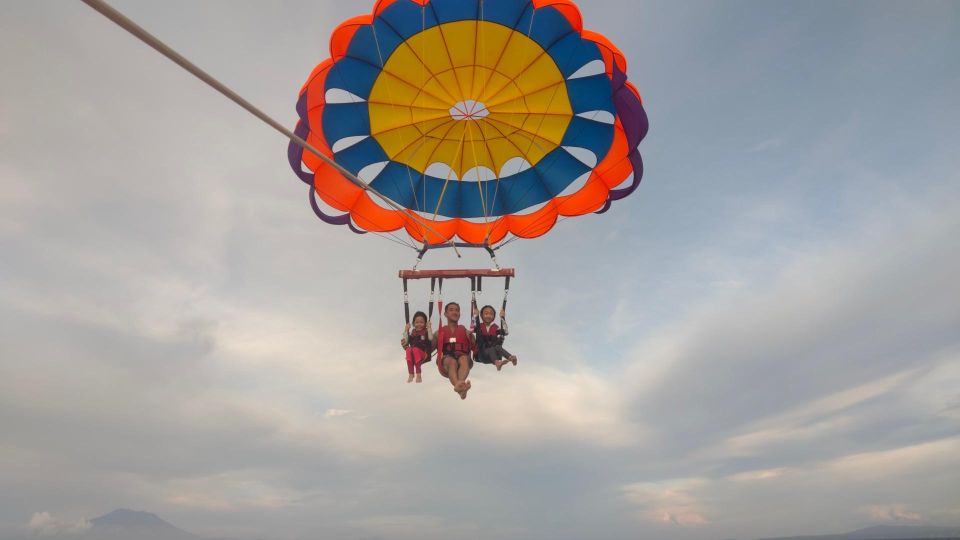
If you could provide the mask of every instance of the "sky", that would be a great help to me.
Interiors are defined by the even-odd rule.
[[[512,243],[498,254],[501,263],[518,269],[510,292],[511,350],[521,358],[516,368],[474,370],[470,398],[461,402],[429,364],[423,385],[409,384],[398,339],[404,322],[397,270],[413,266],[415,252],[371,235],[360,237],[314,218],[304,185],[288,170],[285,139],[79,2],[4,1],[0,32],[0,537],[24,534],[69,539],[87,520],[121,507],[150,511],[195,534],[243,539],[625,539],[705,540],[839,532],[876,524],[960,525],[960,153],[960,4],[953,2],[703,2],[582,0],[585,25],[606,35],[623,50],[650,119],[651,131],[640,147],[647,168],[640,189],[605,215],[566,220],[543,238]],[[297,93],[314,66],[328,56],[327,39],[338,22],[368,11],[363,2],[114,1],[114,6],[291,128]],[[429,253],[427,267],[484,267],[485,254]],[[447,298],[469,298],[464,284],[448,287]],[[489,285],[481,300],[495,304],[501,293]],[[411,293],[422,305],[428,293],[421,286]]]

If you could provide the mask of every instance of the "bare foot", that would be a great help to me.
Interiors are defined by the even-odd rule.
[[[470,381],[468,380],[466,381],[464,381],[465,386],[465,390],[470,390],[472,387],[472,385]]]
[[[465,400],[467,398],[467,394],[471,387],[470,381],[466,381],[466,386],[464,390],[457,393],[461,396],[461,400]]]
[[[495,362],[495,365],[497,369],[497,371],[501,371],[503,365],[503,361],[501,359],[497,359]]]
[[[512,355],[509,357],[509,361],[515,366],[517,365],[518,358],[514,355]]]
[[[469,388],[468,383],[467,383],[463,381],[456,383],[454,386],[454,391],[458,393],[464,392]]]
[[[421,374],[418,373],[416,376],[416,383],[422,383],[422,378]]]
[[[414,379],[414,375],[413,374],[409,374],[408,376],[407,383],[411,383]]]

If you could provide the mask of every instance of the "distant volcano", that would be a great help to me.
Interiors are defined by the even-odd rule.
[[[839,534],[812,536],[802,536],[769,538],[760,540],[911,540],[934,539],[960,540],[960,527],[899,526],[883,525],[861,529],[843,534]]]
[[[91,520],[92,527],[77,539],[85,540],[203,540],[201,537],[180,529],[151,513],[124,509],[117,509],[105,515]]]

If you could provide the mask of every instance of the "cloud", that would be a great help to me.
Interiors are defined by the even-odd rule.
[[[27,526],[28,530],[35,534],[46,536],[67,535],[80,534],[90,529],[92,525],[87,519],[81,519],[74,522],[66,522],[58,519],[48,512],[44,511],[34,513],[31,517]]]
[[[499,527],[478,523],[469,518],[456,520],[445,518],[430,514],[416,512],[409,514],[378,514],[352,521],[350,525],[368,535],[380,538],[388,538],[400,540],[416,540],[423,539],[428,540],[448,538],[478,538],[489,537],[492,529],[496,531]]]
[[[219,512],[247,512],[255,510],[268,511],[292,507],[306,496],[318,497],[319,493],[306,493],[288,486],[281,475],[269,470],[251,470],[228,471],[220,474],[168,480],[162,486],[164,501],[176,506],[193,510]]]
[[[851,481],[867,482],[875,478],[907,478],[918,470],[930,471],[940,467],[954,467],[960,460],[960,437],[952,437],[889,449],[855,453],[838,457],[825,463],[825,468],[838,477]]]
[[[752,482],[768,480],[779,478],[786,473],[787,469],[783,468],[778,468],[774,469],[759,470],[751,471],[747,471],[735,474],[728,477],[729,480],[737,482]]]
[[[923,517],[919,513],[908,510],[905,504],[887,504],[885,505],[872,505],[863,507],[862,512],[868,515],[872,520],[884,522],[907,523],[915,523],[923,521]]]
[[[916,370],[908,370],[818,399],[781,414],[763,419],[756,424],[745,428],[746,433],[732,436],[721,444],[733,456],[750,456],[769,451],[773,447],[808,442],[838,434],[854,426],[857,418],[842,413],[855,406],[888,393],[902,385],[910,376],[916,374]]]
[[[700,527],[709,524],[706,514],[707,510],[694,494],[707,483],[704,479],[692,478],[694,479],[679,479],[654,483],[638,483],[625,485],[622,489],[625,498],[639,509],[641,518],[650,522],[674,525],[684,527]]]
[[[26,7],[3,21],[1,53],[14,67],[0,98],[0,234],[5,254],[0,287],[0,425],[0,484],[21,495],[0,516],[21,523],[33,510],[127,503],[195,521],[306,533],[320,521],[351,528],[351,535],[527,538],[571,533],[574,521],[595,520],[594,530],[616,537],[636,524],[619,523],[623,506],[674,534],[751,522],[773,531],[808,526],[812,515],[846,524],[862,505],[904,504],[906,514],[956,505],[954,445],[934,443],[957,431],[958,358],[943,352],[956,342],[956,197],[931,202],[914,196],[925,181],[957,182],[918,164],[932,156],[900,146],[868,156],[871,166],[910,170],[909,178],[882,177],[855,164],[857,144],[871,145],[851,120],[834,136],[811,128],[823,119],[799,115],[802,138],[789,133],[768,140],[739,106],[759,110],[755,100],[726,80],[706,99],[676,99],[676,77],[649,77],[662,134],[640,193],[605,215],[580,217],[535,242],[519,242],[498,253],[524,271],[510,301],[517,314],[510,344],[522,363],[501,373],[478,366],[470,399],[462,403],[433,371],[423,385],[409,385],[396,337],[402,324],[394,266],[412,256],[387,243],[317,223],[283,160],[284,141],[80,4],[54,13]],[[302,46],[357,10],[345,2],[329,14],[277,19],[234,6],[225,26],[221,6],[200,7],[190,18],[171,18],[156,6],[129,4],[130,13],[259,103],[293,123],[295,91],[316,61],[317,47]],[[708,25],[723,9],[698,10],[705,32],[658,32],[682,51],[698,51],[694,33],[718,42]],[[779,67],[788,48],[758,48],[766,34],[744,40]],[[802,174],[789,177],[795,163],[768,160],[788,139]],[[488,261],[432,253],[429,263],[470,266]],[[435,502],[448,500],[494,519],[473,521]],[[828,41],[795,16],[787,30]],[[48,514],[37,518],[38,530],[70,529]],[[822,501],[825,487],[845,494],[849,507]],[[905,202],[878,207],[865,221],[858,210],[885,198]],[[750,27],[782,33],[778,15]],[[730,113],[737,123],[707,116],[708,108]],[[730,145],[735,166],[714,158]],[[663,60],[654,54],[634,63],[656,67]],[[271,35],[273,51],[249,35]],[[925,484],[931,498],[902,489]],[[617,9],[583,6],[604,18]],[[50,137],[73,141],[51,152]],[[657,6],[659,21],[679,14]],[[629,39],[649,40],[650,32],[632,32]],[[811,154],[803,138],[819,141]],[[885,191],[895,183],[910,193]]]
[[[960,253],[946,249],[960,224],[955,208],[957,197],[954,193],[929,193],[925,204],[911,202],[882,209],[883,216],[898,215],[895,222],[878,223],[868,216],[861,229],[847,237],[794,254],[771,284],[755,283],[737,293],[708,302],[678,322],[663,328],[655,338],[642,341],[628,355],[632,364],[627,373],[634,396],[632,406],[655,431],[684,433],[675,443],[682,448],[693,450],[715,444],[718,439],[741,436],[730,443],[745,447],[767,441],[817,437],[858,428],[843,418],[842,411],[877,402],[942,361],[945,352],[958,345],[955,330],[960,324],[960,314],[946,298],[960,293],[952,276],[960,273]]]
[[[350,410],[340,409],[328,409],[324,414],[324,418],[334,418],[352,415],[354,415],[354,411]]]

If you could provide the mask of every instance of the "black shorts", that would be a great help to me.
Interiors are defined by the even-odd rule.
[[[445,368],[445,364],[444,360],[449,357],[453,359],[458,362],[460,356],[464,356],[468,357],[469,365],[472,369],[474,363],[473,359],[468,351],[464,353],[443,354],[437,362],[438,369],[440,373],[443,377],[449,377],[448,373]]]

